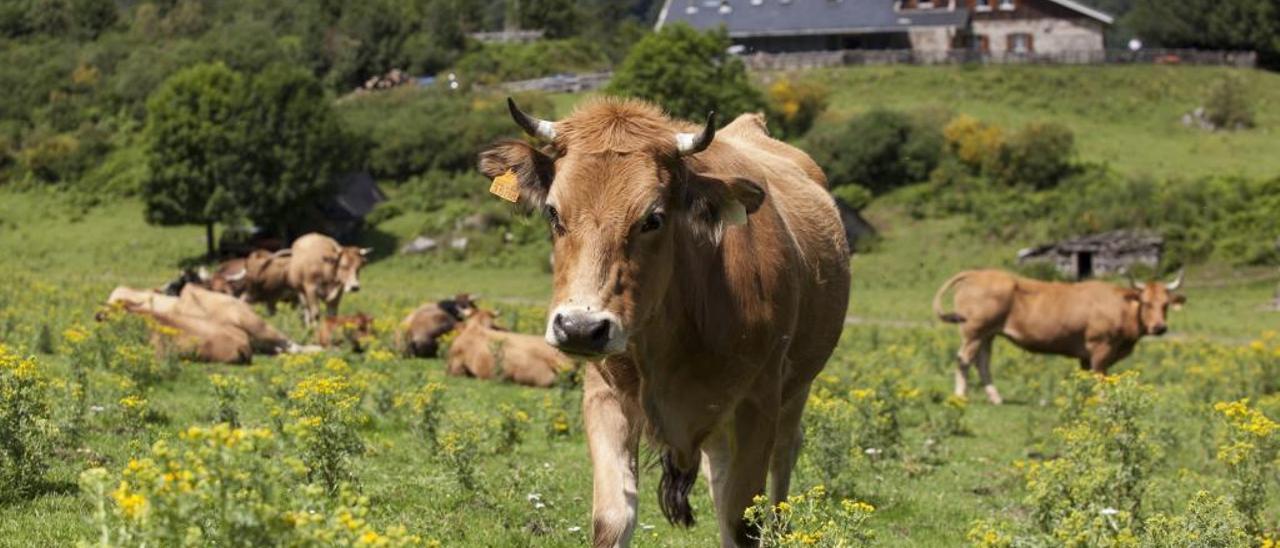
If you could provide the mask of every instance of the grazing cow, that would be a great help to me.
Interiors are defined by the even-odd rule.
[[[471,296],[462,292],[451,299],[442,300],[436,303],[426,303],[417,308],[402,321],[397,332],[396,344],[401,354],[407,357],[433,358],[437,356],[439,347],[439,338],[457,327],[474,309],[474,302]]]
[[[1175,280],[1167,284],[1156,281],[1140,284],[1130,280],[1130,288],[1119,287],[1100,281],[1065,283],[1039,281],[996,270],[962,271],[946,281],[934,296],[933,311],[943,322],[959,324],[962,340],[955,377],[955,394],[962,397],[966,395],[968,367],[975,363],[990,402],[1000,404],[1002,400],[992,381],[990,365],[992,341],[997,336],[1002,336],[1025,350],[1035,353],[1059,355],[1077,358],[1082,369],[1105,375],[1110,366],[1129,355],[1140,338],[1146,335],[1162,335],[1167,331],[1166,314],[1169,304],[1182,305],[1186,297],[1173,293],[1182,285],[1183,273],[1179,272]],[[954,286],[954,312],[944,313],[942,302],[944,295]]]
[[[584,418],[593,468],[593,545],[628,545],[636,524],[638,442],[643,432],[658,448],[662,458],[659,505],[670,522],[687,526],[694,521],[688,498],[704,456],[722,545],[755,544],[742,512],[772,479],[768,495],[775,503],[785,499],[800,446],[802,415],[812,381],[824,367],[842,331],[849,290],[849,258],[838,212],[818,175],[822,172],[803,152],[768,137],[757,116],[743,115],[717,133],[712,114],[702,127],[670,119],[656,107],[644,102],[605,98],[587,102],[567,118],[556,122],[535,119],[508,102],[513,118],[528,133],[550,143],[541,150],[520,141],[502,141],[480,154],[479,168],[489,177],[515,176],[521,201],[544,212],[552,234],[554,254],[553,296],[546,331],[547,341],[565,352],[594,359],[584,376]]]
[[[156,330],[152,331],[151,341],[158,355],[174,351],[180,357],[205,362],[236,364],[250,364],[253,352],[251,342],[245,332],[230,325],[204,317],[172,312],[162,312],[124,300],[124,307],[128,312],[152,318],[154,325],[174,331],[166,334]]]
[[[561,373],[572,368],[572,363],[570,359],[547,343],[542,337],[515,333],[496,329],[494,323],[497,313],[493,311],[476,310],[463,321],[459,334],[450,345],[447,361],[447,374],[454,376],[466,376],[484,379],[496,378],[521,385],[546,388],[554,386]]]
[[[365,313],[360,313],[350,316],[335,316],[325,317],[317,335],[317,345],[328,348],[341,346],[344,342],[350,344],[352,351],[357,353],[364,352],[363,341],[373,335],[373,318]]]
[[[304,310],[304,321],[309,328],[319,320],[321,303],[325,304],[327,316],[336,316],[343,293],[356,292],[360,289],[358,274],[366,262],[366,256],[371,249],[340,245],[333,239],[318,233],[309,233],[296,240],[291,249],[287,275],[287,283],[298,295]]]
[[[278,301],[296,302],[297,297],[288,280],[291,251],[287,249],[273,253],[265,250],[255,250],[245,260],[245,277],[241,297],[249,303],[263,303],[266,307],[269,315],[275,316]]]

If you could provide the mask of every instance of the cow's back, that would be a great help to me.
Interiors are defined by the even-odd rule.
[[[816,375],[834,347],[842,330],[848,302],[850,277],[847,246],[838,210],[823,185],[825,177],[815,180],[814,171],[821,177],[821,170],[800,150],[770,138],[759,125],[740,117],[715,139],[709,152],[714,156],[704,166],[712,172],[748,178],[765,186],[767,198],[759,211],[753,214],[751,222],[778,234],[753,234],[752,240],[761,237],[771,242],[750,241],[744,238],[726,238],[725,245],[741,247],[725,252],[753,258],[750,262],[739,266],[755,271],[741,279],[783,277],[794,290],[795,307],[791,310],[780,301],[781,295],[761,295],[762,299],[773,300],[762,305],[773,308],[772,322],[780,329],[793,324],[792,341],[788,355],[795,366],[807,369],[796,373],[809,377]],[[759,253],[763,248],[772,248],[766,253]],[[756,219],[762,215],[776,217]]]
[[[342,247],[333,238],[317,233],[310,233],[301,237],[292,244],[288,267],[288,283],[296,289],[302,286],[304,282],[327,281],[326,275],[333,272]]]

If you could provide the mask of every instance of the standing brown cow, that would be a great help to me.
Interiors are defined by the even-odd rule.
[[[546,388],[554,386],[561,373],[569,370],[572,366],[571,360],[546,342],[542,337],[515,333],[496,329],[494,321],[497,315],[494,311],[476,310],[465,319],[457,337],[450,345],[447,363],[447,374],[455,376],[468,376],[483,379],[497,378],[522,385]]]
[[[1018,346],[1033,353],[1060,355],[1077,358],[1082,369],[1105,375],[1111,365],[1129,355],[1140,338],[1146,335],[1163,335],[1167,330],[1166,315],[1169,304],[1182,305],[1186,297],[1172,293],[1182,285],[1183,273],[1179,272],[1175,280],[1167,284],[1156,281],[1139,284],[1130,280],[1130,289],[1098,281],[1071,283],[1046,282],[1017,276],[999,270],[977,270],[958,273],[943,284],[934,297],[933,310],[944,322],[960,324],[962,340],[955,377],[955,395],[966,396],[968,369],[976,361],[981,380],[990,402],[1000,405],[1002,398],[993,384],[990,369],[991,347],[995,336],[1003,336]],[[942,303],[943,296],[955,286],[954,313],[944,313]]]
[[[660,448],[662,469],[658,503],[670,522],[689,526],[694,519],[687,499],[704,456],[722,545],[755,544],[742,514],[772,475],[769,494],[774,502],[785,499],[800,446],[801,419],[811,383],[825,365],[842,331],[850,283],[847,251],[838,211],[817,175],[821,170],[802,152],[770,138],[755,115],[742,116],[717,133],[713,114],[702,127],[671,119],[650,103],[600,98],[587,103],[557,123],[533,118],[508,101],[512,116],[525,131],[550,143],[543,151],[519,141],[501,142],[480,155],[480,169],[491,178],[514,173],[522,201],[545,212],[554,239],[554,292],[545,338],[563,351],[597,360],[586,370],[583,411],[593,469],[593,533],[595,546],[627,545],[634,530],[637,507],[637,460],[639,439],[644,433]]]
[[[320,305],[325,304],[327,316],[335,316],[344,293],[360,291],[359,270],[366,264],[366,257],[370,249],[341,245],[330,237],[317,233],[309,233],[296,240],[291,248],[287,277],[288,284],[298,295],[304,311],[304,322],[309,327],[314,326],[320,315]]]

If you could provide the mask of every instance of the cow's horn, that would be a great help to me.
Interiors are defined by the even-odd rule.
[[[508,105],[510,113],[514,120],[528,135],[549,141],[554,139],[556,135],[555,123],[550,121],[540,119],[529,115],[520,110],[513,99],[508,97]]]
[[[1135,279],[1130,271],[1126,270],[1124,274],[1130,285],[1133,289],[1142,290],[1144,286]]]
[[[1166,285],[1168,291],[1175,291],[1179,289],[1184,281],[1185,269],[1180,269],[1177,274],[1174,280]]]
[[[368,247],[364,247],[366,248],[360,248],[359,252],[361,256],[366,256],[372,252],[374,248]]]
[[[198,278],[202,281],[208,281],[210,276],[208,271],[203,265],[197,269],[196,274]]]
[[[224,280],[231,282],[236,282],[244,279],[247,274],[247,269],[242,267],[236,274],[228,275],[224,276]]]
[[[677,133],[675,137],[677,150],[681,156],[693,154],[703,151],[710,145],[714,138],[715,134],[715,111],[709,112],[705,126],[701,133]]]

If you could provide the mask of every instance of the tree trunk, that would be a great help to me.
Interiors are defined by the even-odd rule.
[[[206,235],[207,255],[207,259],[211,261],[215,259],[214,223],[210,222],[206,222]]]

